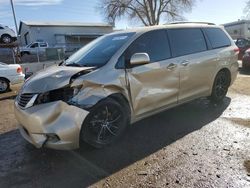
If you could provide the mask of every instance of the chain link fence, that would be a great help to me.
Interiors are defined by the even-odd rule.
[[[32,51],[25,53],[18,53],[18,49],[17,46],[13,45],[0,45],[0,62],[7,63],[7,64],[20,63],[18,64],[27,63],[41,62],[56,61],[61,61],[68,57],[78,50],[82,46],[73,46],[67,45],[67,48],[63,47],[51,47],[43,49],[41,48],[32,49]]]

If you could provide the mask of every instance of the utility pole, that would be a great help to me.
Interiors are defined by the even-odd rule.
[[[17,43],[18,41],[17,48],[17,56],[18,56],[20,51],[19,48],[19,42],[21,42],[20,39],[19,35],[17,22],[16,17],[15,10],[13,2],[13,0],[10,0],[11,5],[12,9],[13,16],[16,30],[17,38]],[[16,65],[16,60],[14,57],[14,62]]]
[[[13,16],[16,30],[16,34],[18,35],[18,28],[16,18],[15,9],[13,4],[13,0],[10,0],[11,5],[12,9]]]

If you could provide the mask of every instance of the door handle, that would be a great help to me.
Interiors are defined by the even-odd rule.
[[[170,63],[167,67],[168,70],[172,70],[177,67],[177,65],[173,63]]]
[[[188,60],[184,60],[181,64],[183,65],[181,66],[185,66],[189,65],[190,62]]]

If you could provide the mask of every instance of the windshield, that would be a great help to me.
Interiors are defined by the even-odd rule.
[[[26,48],[28,48],[34,43],[31,43],[27,45]]]
[[[134,33],[124,33],[120,34],[115,34],[103,36],[95,40],[82,48],[74,54],[67,59],[64,65],[69,66],[75,66],[96,67],[100,67],[106,64],[111,58],[121,47],[123,45],[129,40]]]

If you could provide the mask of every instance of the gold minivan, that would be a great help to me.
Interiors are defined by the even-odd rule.
[[[79,147],[82,141],[86,142],[95,147],[99,148],[114,142],[124,131],[127,126],[137,121],[162,111],[201,97],[208,97],[213,102],[218,103],[226,96],[228,88],[236,78],[238,70],[237,56],[239,51],[231,38],[222,27],[207,23],[176,23],[162,26],[147,27],[112,33],[98,38],[81,49],[60,64],[37,73],[27,80],[21,89],[15,101],[15,115],[19,123],[20,132],[25,139],[37,147],[45,147],[57,149],[74,149]]]

